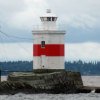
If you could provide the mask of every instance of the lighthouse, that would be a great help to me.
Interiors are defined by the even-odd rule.
[[[57,29],[57,27],[56,22],[58,17],[52,13],[50,9],[48,9],[44,15],[40,17],[42,28],[40,29],[34,30],[32,31],[33,37],[33,69],[64,69],[65,55],[65,47],[64,36],[66,32],[65,30]]]
[[[9,74],[7,79],[8,79],[7,83],[6,81],[0,92],[5,91],[9,89],[7,86],[8,86],[8,82],[10,84],[9,86],[11,89],[10,93],[15,93],[19,90],[24,93],[52,93],[56,94],[61,93],[77,93],[85,91],[83,85],[80,72],[66,71],[64,68],[64,55],[65,57],[64,50],[64,36],[66,32],[67,31],[57,29],[57,27],[56,22],[58,17],[51,13],[51,12],[48,8],[47,13],[40,17],[42,28],[37,30],[32,30],[34,42],[33,45],[33,68],[34,70],[27,72],[14,72]],[[19,83],[19,87],[17,86]],[[14,90],[16,89],[16,92]],[[22,87],[21,89],[19,88]],[[30,87],[32,88],[27,88]],[[14,87],[15,89],[13,89]]]

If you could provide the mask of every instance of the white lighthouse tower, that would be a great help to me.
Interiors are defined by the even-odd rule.
[[[64,48],[65,50],[64,41],[64,36],[66,32],[67,31],[57,29],[56,24],[57,18],[58,17],[51,13],[51,10],[48,9],[45,15],[44,15],[40,17],[42,24],[42,29],[38,30],[33,30],[32,32],[34,36],[32,37],[34,37],[33,41],[34,39],[33,50],[33,68],[36,69],[64,69],[65,55]]]

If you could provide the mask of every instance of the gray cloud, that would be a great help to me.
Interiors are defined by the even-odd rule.
[[[83,28],[83,29],[87,28],[91,28],[96,27],[99,25],[100,27],[100,15],[99,11],[100,7],[99,4],[100,6],[100,1],[98,0],[54,0],[52,4],[52,2],[53,1],[49,0],[49,4],[50,8],[52,8],[57,13],[59,17],[61,17],[62,22],[68,25],[69,26],[79,28]]]
[[[9,34],[19,35],[20,33],[20,36],[25,36],[32,37],[31,32],[33,28],[33,24],[34,25],[40,24],[40,21],[39,16],[43,14],[47,8],[49,8],[59,17],[58,19],[58,23],[60,23],[62,27],[67,30],[68,36],[67,38],[66,36],[67,42],[84,42],[89,41],[96,42],[100,42],[99,36],[100,30],[99,31],[100,25],[100,15],[99,11],[100,7],[100,0],[0,0],[0,21],[1,29]],[[10,40],[4,40],[7,42]],[[80,37],[81,35],[82,37],[82,38]]]
[[[0,0],[0,21],[2,21],[6,22],[7,25],[8,23],[11,19],[14,14],[25,9],[25,5],[24,0]],[[19,1],[20,1],[20,2],[19,3]]]

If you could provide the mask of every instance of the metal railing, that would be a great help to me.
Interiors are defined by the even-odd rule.
[[[65,25],[59,25],[61,24],[57,25],[56,24],[56,29],[54,30],[66,30],[66,29]],[[33,30],[44,30],[42,25],[33,25]],[[49,30],[50,28],[51,30],[51,27],[47,27],[49,28],[45,28]]]

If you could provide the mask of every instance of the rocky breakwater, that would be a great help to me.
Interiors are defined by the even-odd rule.
[[[8,80],[0,83],[0,93],[7,93],[14,94],[19,92],[28,93],[78,93],[83,87],[83,83],[82,81],[80,72],[75,72],[63,70],[45,69],[37,69],[39,70],[35,70],[31,72],[14,72],[9,74],[8,76]]]

